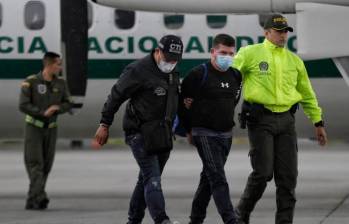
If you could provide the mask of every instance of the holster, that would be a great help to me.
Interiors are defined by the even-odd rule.
[[[247,122],[251,122],[254,123],[259,121],[263,115],[264,107],[263,105],[259,104],[252,104],[246,101],[244,101],[242,105],[241,111],[242,112],[238,114],[239,124],[240,122],[240,128],[245,129],[246,127]]]

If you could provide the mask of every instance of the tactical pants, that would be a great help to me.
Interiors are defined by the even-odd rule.
[[[206,216],[206,212],[211,196],[212,195],[218,211],[222,219],[225,224],[235,224],[236,222],[233,206],[231,202],[228,183],[227,182],[224,167],[229,154],[232,142],[232,138],[225,138],[205,136],[194,136],[194,142],[203,164],[203,169],[201,173],[199,185],[193,200],[190,218],[190,224],[202,224]]]
[[[289,224],[293,223],[293,217],[296,200],[295,195],[295,191],[298,173],[297,168],[297,140],[296,136],[294,115],[288,112],[278,114],[269,112],[271,113],[264,113],[262,117],[257,121],[252,123],[248,122],[248,131],[251,149],[250,153],[250,157],[253,170],[248,179],[246,187],[238,205],[238,209],[242,217],[248,217],[265,190],[268,181],[274,177],[276,188],[276,203],[277,207],[275,219],[275,224]]]
[[[26,124],[25,133],[25,140],[24,159],[26,168],[29,178],[30,182],[27,200],[31,202],[39,202],[43,200],[43,199],[47,199],[47,195],[45,191],[46,182],[54,160],[56,139],[57,133],[57,128],[42,128],[36,127],[30,124]]]

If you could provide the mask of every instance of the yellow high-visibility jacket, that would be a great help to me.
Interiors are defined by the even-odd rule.
[[[322,118],[322,111],[318,104],[316,97],[311,85],[306,69],[302,60],[297,55],[285,48],[281,48],[268,41],[266,38],[263,43],[246,46],[241,48],[234,59],[233,67],[237,68],[243,74],[243,90],[244,100],[253,103],[263,104],[268,109],[274,112],[284,112],[290,109],[295,104],[300,102],[306,115],[310,118],[313,123],[319,122]]]

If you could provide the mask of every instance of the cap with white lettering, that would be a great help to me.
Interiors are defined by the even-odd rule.
[[[158,46],[164,54],[166,61],[177,61],[181,60],[183,51],[183,44],[181,40],[178,36],[172,35],[166,35],[159,40]]]

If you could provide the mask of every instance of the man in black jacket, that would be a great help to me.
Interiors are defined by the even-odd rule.
[[[190,218],[192,224],[202,224],[206,215],[206,210],[212,194],[219,213],[226,224],[235,224],[236,222],[234,210],[230,199],[229,190],[225,175],[224,166],[231,148],[234,111],[240,97],[241,85],[242,78],[239,71],[231,67],[233,57],[235,48],[235,40],[231,36],[224,34],[218,34],[213,41],[213,47],[211,50],[211,60],[194,68],[184,80],[181,86],[182,96],[186,108],[181,116],[183,120],[183,124],[188,133],[188,140],[195,145],[203,164],[200,181],[199,185],[193,200]]]
[[[109,133],[108,129],[113,122],[114,116],[122,103],[129,99],[124,116],[123,123],[123,127],[125,134],[126,142],[131,148],[140,170],[137,183],[130,202],[128,224],[136,224],[141,223],[145,212],[147,206],[151,216],[155,224],[168,224],[172,223],[166,213],[165,208],[165,202],[161,186],[161,174],[169,157],[170,151],[154,154],[150,154],[146,151],[144,133],[141,129],[145,123],[160,120],[165,120],[165,113],[168,118],[166,122],[172,122],[176,114],[178,101],[178,90],[179,80],[178,73],[174,72],[176,65],[181,59],[183,48],[183,44],[179,37],[172,35],[162,37],[157,48],[153,50],[151,54],[135,62],[128,65],[124,70],[117,83],[113,86],[110,94],[103,107],[100,125],[96,132],[95,139],[100,145],[104,145],[107,141]],[[168,97],[169,92],[173,93]]]

